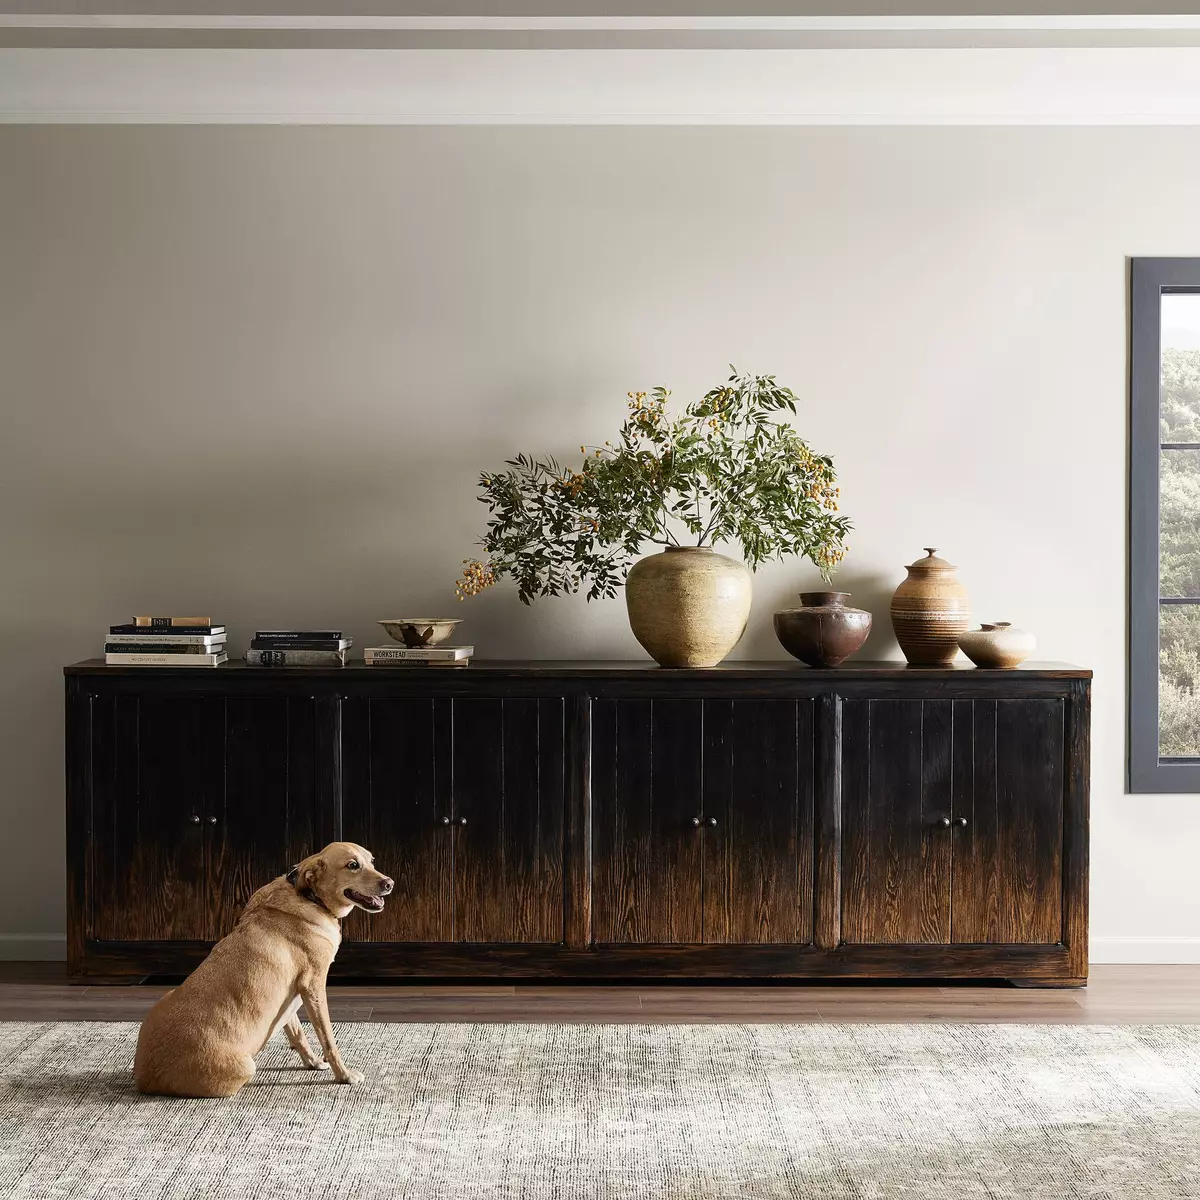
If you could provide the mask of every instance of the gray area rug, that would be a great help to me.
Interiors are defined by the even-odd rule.
[[[347,1062],[368,1074],[361,1087],[338,1087],[325,1072],[303,1071],[281,1041],[263,1052],[257,1079],[235,1099],[202,1101],[139,1097],[128,1079],[137,1026],[124,1023],[0,1024],[0,1197],[75,1200],[130,1198],[429,1200],[507,1198],[727,1200],[804,1197],[819,1200],[1068,1197],[1176,1200],[1200,1196],[1200,1027],[953,1025],[341,1025],[337,1033]]]

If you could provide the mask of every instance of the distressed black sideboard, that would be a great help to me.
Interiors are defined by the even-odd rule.
[[[1005,977],[1037,985],[1081,985],[1087,977],[1089,671],[1049,663],[1008,671],[862,664],[821,672],[782,662],[729,664],[712,670],[664,671],[649,663],[485,662],[462,670],[217,668],[213,670],[114,668],[87,661],[66,669],[69,963],[73,978],[184,973],[231,927],[250,893],[313,849],[341,836],[367,845],[397,883],[384,914],[349,917],[336,968],[342,975],[452,977]]]

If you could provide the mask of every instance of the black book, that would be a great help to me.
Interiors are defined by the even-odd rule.
[[[110,626],[109,634],[130,634],[145,635],[148,640],[153,640],[159,636],[192,635],[217,635],[225,633],[225,625],[215,624],[191,626],[142,626],[135,623],[124,623]]]
[[[296,641],[318,641],[322,642],[337,641],[343,638],[343,632],[339,630],[324,629],[320,630],[262,630],[256,631],[255,641],[269,641],[274,644],[284,642],[290,643]]]
[[[105,653],[126,654],[181,655],[225,653],[224,643],[208,645],[198,644],[157,643],[148,637],[144,642],[137,643],[123,642],[105,642]]]
[[[257,637],[252,640],[250,648],[256,650],[291,650],[340,651],[348,649],[353,639],[337,638],[298,638],[280,639]]]

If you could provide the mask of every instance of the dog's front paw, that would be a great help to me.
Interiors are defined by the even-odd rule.
[[[308,1064],[311,1069],[325,1071],[331,1070],[331,1064],[324,1060],[314,1060]]]
[[[350,1069],[346,1069],[341,1076],[337,1077],[337,1082],[348,1085],[355,1085],[363,1082],[365,1077],[361,1071]]]

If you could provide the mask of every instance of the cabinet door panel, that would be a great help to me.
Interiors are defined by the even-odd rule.
[[[692,820],[702,814],[702,702],[698,700],[599,699],[592,706],[593,878],[593,938],[598,943],[694,943],[702,941],[702,833]]]
[[[564,706],[560,698],[455,699],[454,706],[453,777],[455,939],[468,942],[561,942],[563,935]]]
[[[225,789],[206,816],[218,818],[210,827],[208,856],[211,897],[218,936],[225,934],[235,923],[251,894],[305,856],[321,848],[316,842],[315,705],[310,697],[230,696],[226,701],[226,732]]]
[[[813,702],[809,700],[704,701],[704,941],[711,943],[810,943],[813,935]]]
[[[1026,700],[956,701],[954,714],[955,760],[955,816],[966,818],[967,826],[954,829],[953,939],[959,943],[1058,943],[1062,938],[1062,832],[1064,781],[1064,704],[1060,699]]]
[[[371,850],[380,869],[394,878],[396,884],[383,913],[371,915],[355,910],[343,925],[347,939],[373,941],[449,941],[452,937],[451,856],[453,830],[442,820],[450,817],[451,701],[417,697],[348,697],[342,705],[343,836]]]
[[[167,695],[147,697],[119,694],[96,697],[93,704],[93,769],[90,913],[92,937],[102,940],[212,939],[218,933],[205,863],[206,814],[222,804],[224,779],[224,699]]]
[[[862,944],[924,944],[949,942],[952,832],[939,822],[951,815],[952,701],[901,701],[849,700],[843,704],[843,941]]]

